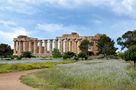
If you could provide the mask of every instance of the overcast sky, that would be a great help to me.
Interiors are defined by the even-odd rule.
[[[120,36],[125,32],[129,30],[133,30],[136,29],[136,0],[0,0],[0,43],[7,43],[11,45],[13,44],[13,38],[14,38],[21,34],[22,35],[27,35],[32,37],[43,38],[54,38],[65,33],[65,34],[73,32],[77,32],[81,35],[94,35],[98,33],[104,33],[108,35],[113,39],[116,40],[116,38]]]

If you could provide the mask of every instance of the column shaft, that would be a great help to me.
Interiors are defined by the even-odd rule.
[[[50,54],[52,54],[52,46],[53,40],[50,40]]]
[[[47,48],[48,40],[44,40],[44,53],[47,54]]]
[[[32,41],[29,41],[29,52],[32,52]]]
[[[21,55],[23,50],[23,45],[22,41],[19,41],[19,50],[18,54]]]
[[[63,53],[63,40],[60,40],[60,51],[62,55]]]
[[[76,53],[75,52],[75,42],[76,41],[72,40],[72,52]]]
[[[58,49],[58,40],[55,40],[54,43],[56,49]]]
[[[14,41],[14,55],[16,55],[16,41]]]
[[[39,54],[42,54],[42,40],[40,40],[39,43]]]
[[[37,54],[37,40],[35,40],[34,43],[34,54]]]
[[[69,44],[68,40],[65,40],[65,52],[68,52],[69,50]]]
[[[78,40],[77,45],[77,53],[79,54],[81,51],[79,47],[81,43],[81,40]]]
[[[69,44],[69,51],[72,52],[72,41],[70,39]]]
[[[21,42],[23,43],[23,52],[26,52],[26,41]]]
[[[78,54],[77,49],[78,49],[77,46],[77,39],[75,42],[75,53]]]
[[[19,49],[19,43],[20,42],[16,41],[16,55],[18,55]]]

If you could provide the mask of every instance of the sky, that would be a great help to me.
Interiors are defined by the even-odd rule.
[[[56,36],[60,36],[63,34],[68,34],[72,32],[76,32],[80,34],[81,35],[85,36],[87,35],[92,36],[98,33],[102,34],[106,34],[116,41],[116,39],[129,30],[133,30],[136,29],[136,0],[0,0],[0,43],[6,43],[12,46],[13,48],[13,38],[15,38],[19,35],[26,35],[37,38],[46,39],[55,38]]]

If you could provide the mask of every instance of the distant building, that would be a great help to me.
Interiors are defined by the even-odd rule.
[[[76,33],[73,33],[69,34],[65,34],[60,37],[56,37],[56,39],[49,39],[41,40],[37,38],[28,37],[28,36],[21,35],[16,38],[14,38],[14,55],[21,55],[23,51],[24,52],[29,51],[33,53],[33,55],[38,56],[48,56],[52,55],[52,51],[54,47],[55,48],[59,49],[62,54],[65,52],[71,51],[72,52],[76,53],[76,54],[80,53],[79,44],[80,46],[81,41],[85,39],[89,40],[93,44],[89,46],[89,52],[93,53],[95,56],[98,52],[97,41],[99,40],[100,36],[99,34],[98,34],[94,36],[80,36],[80,35]]]

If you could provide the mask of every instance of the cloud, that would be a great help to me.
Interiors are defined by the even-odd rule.
[[[1,40],[0,43],[5,43],[10,44],[13,49],[13,38],[15,38],[19,35],[21,34],[22,35],[29,35],[29,34],[25,28],[19,27],[15,27],[17,28],[11,28],[11,31],[7,31],[9,32],[2,30],[0,30],[0,36]]]
[[[6,11],[7,12],[13,12],[22,14],[31,15],[36,12],[36,10],[32,3],[32,0],[1,0],[0,3],[0,10],[4,12]],[[29,3],[30,1],[31,3]]]
[[[132,17],[135,17],[136,19],[136,4],[135,0],[1,0],[0,3],[0,10],[5,11],[10,11],[24,14],[31,15],[35,13],[37,13],[37,11],[40,11],[39,7],[44,6],[46,8],[48,6],[54,7],[58,7],[67,9],[71,9],[71,10],[79,8],[88,7],[108,7],[108,9],[114,12],[119,15],[128,15]]]
[[[76,31],[73,27],[69,26],[65,26],[62,24],[53,24],[46,23],[42,24],[37,24],[36,29],[42,31],[49,33],[51,33],[55,32],[53,33],[57,32],[61,32],[65,31],[65,32],[69,31],[73,32]]]
[[[59,7],[67,9],[74,9],[88,7],[101,7],[101,8],[105,7],[114,12],[117,14],[122,15],[127,15],[132,16],[136,18],[136,11],[135,13],[136,5],[136,1],[134,0],[3,0],[1,1],[0,2],[0,10],[6,11],[9,10],[7,11],[12,11],[24,14],[30,15],[34,13],[36,13],[40,10],[39,7],[44,6],[44,7],[48,6],[55,7]]]
[[[16,26],[16,23],[12,21],[8,20],[0,20],[0,25],[9,26]]]

